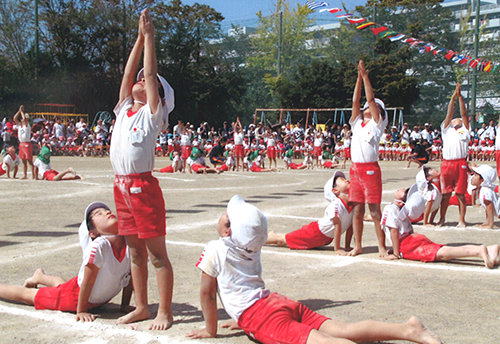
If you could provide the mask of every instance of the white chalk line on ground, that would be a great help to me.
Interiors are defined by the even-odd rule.
[[[177,340],[167,335],[161,335],[156,331],[151,333],[138,330],[119,328],[116,327],[124,325],[112,325],[102,324],[98,321],[82,323],[75,320],[75,315],[56,311],[52,311],[28,310],[15,307],[0,305],[0,313],[11,314],[9,315],[29,317],[39,320],[64,326],[65,329],[80,331],[84,332],[85,336],[93,337],[93,339],[80,343],[101,343],[116,342],[115,336],[119,335],[127,337],[133,337],[136,343],[143,343],[156,342],[174,344],[183,343],[204,343],[199,340],[194,341],[189,339]],[[99,337],[103,335],[111,340],[107,340]],[[99,338],[99,342],[95,341]]]

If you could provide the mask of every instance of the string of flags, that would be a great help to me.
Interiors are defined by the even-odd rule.
[[[434,56],[441,54],[445,58],[463,66],[468,66],[472,68],[478,68],[478,71],[490,72],[495,73],[500,72],[500,63],[471,57],[470,55],[465,54],[455,51],[441,48],[431,43],[427,42],[390,30],[386,27],[373,22],[368,21],[364,18],[355,18],[353,14],[338,14],[335,18],[342,19],[346,19],[351,24],[357,25],[355,29],[362,30],[369,27],[373,34],[385,39],[388,39],[392,42],[400,41],[410,45],[410,47],[418,47],[421,54],[428,53],[433,53]],[[307,1],[306,6],[312,10],[320,9],[319,12],[327,12],[335,14],[343,10],[339,8],[325,8],[330,5],[325,2],[319,2]]]

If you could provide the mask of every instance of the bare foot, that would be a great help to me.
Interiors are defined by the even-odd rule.
[[[45,275],[44,271],[41,267],[34,272],[33,276],[25,280],[24,285],[24,287],[29,288],[37,288],[38,282],[39,280],[40,282],[40,277],[43,275]]]
[[[27,179],[27,176],[25,176],[21,178],[19,178],[23,180]]]
[[[409,333],[408,339],[417,343],[426,344],[442,344],[442,343],[439,337],[424,326],[422,322],[416,317],[411,317],[407,322]]]
[[[459,222],[456,227],[457,228],[466,228],[466,224],[462,222]]]
[[[491,257],[490,257],[486,246],[485,245],[481,245],[480,248],[479,256],[483,259],[484,262],[486,267],[490,269],[494,267],[494,262]]]
[[[496,245],[492,245],[487,247],[488,254],[494,263],[495,266],[500,264],[500,247],[497,243]]]
[[[117,319],[116,323],[119,324],[126,324],[135,322],[148,319],[150,318],[150,314],[147,308],[146,308],[142,310],[135,309],[134,311],[133,311]]]
[[[149,328],[149,330],[165,330],[169,329],[172,325],[173,321],[173,316],[170,314],[158,314],[157,316],[152,323]]]
[[[355,256],[359,254],[362,254],[363,252],[362,248],[355,247],[355,248],[351,250],[348,254],[348,256]]]
[[[445,223],[444,219],[440,220],[436,225],[436,227],[443,227]]]
[[[71,167],[69,167],[68,170],[69,172],[75,175],[76,175],[76,171]]]

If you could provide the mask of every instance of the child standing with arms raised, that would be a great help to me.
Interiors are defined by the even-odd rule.
[[[164,199],[157,179],[151,175],[154,166],[156,137],[168,124],[168,115],[174,106],[173,90],[165,80],[157,74],[157,65],[155,51],[155,29],[147,9],[142,12],[139,23],[139,33],[126,65],[121,85],[118,104],[115,108],[116,120],[110,149],[111,160],[115,173],[114,190],[120,235],[125,236],[131,255],[131,272],[134,289],[136,309],[118,320],[118,323],[128,323],[149,319],[147,287],[148,273],[148,256],[156,269],[159,297],[159,306],[157,315],[150,328],[154,330],[167,330],[173,322],[171,307],[173,286],[173,270],[167,254],[165,239],[166,231]],[[139,65],[142,51],[144,49],[144,69],[140,71],[136,82],[135,75]]]
[[[382,195],[382,176],[378,162],[379,158],[378,151],[379,142],[388,122],[385,105],[381,100],[374,97],[373,91],[364,62],[360,61],[358,67],[358,77],[354,91],[353,98],[352,115],[349,123],[352,128],[351,156],[352,164],[350,171],[351,184],[349,192],[349,201],[353,207],[353,229],[355,248],[348,254],[352,256],[362,253],[363,218],[365,211],[365,203],[368,203],[371,215],[374,221],[380,257],[387,255],[384,241],[384,236],[380,225],[381,211],[380,207]],[[364,84],[366,102],[362,110],[360,109],[361,88]]]

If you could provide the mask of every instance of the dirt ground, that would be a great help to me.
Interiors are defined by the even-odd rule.
[[[323,187],[333,171],[316,169],[275,173],[225,173],[221,175],[157,174],[167,204],[167,247],[175,273],[174,308],[175,325],[166,332],[147,331],[150,321],[139,322],[135,330],[129,325],[117,325],[119,296],[99,311],[99,318],[93,323],[76,323],[74,314],[49,311],[37,311],[30,306],[0,301],[0,343],[227,343],[242,344],[251,342],[243,332],[220,329],[217,339],[195,341],[186,339],[185,332],[204,326],[199,299],[200,272],[195,266],[205,243],[217,238],[215,224],[230,198],[237,193],[262,210],[268,216],[269,230],[289,232],[321,217],[328,203],[323,197]],[[291,251],[285,248],[265,247],[262,254],[263,276],[269,289],[301,301],[314,310],[334,319],[351,322],[367,319],[396,322],[406,321],[411,315],[416,315],[446,343],[464,343],[487,344],[500,342],[500,269],[487,270],[479,259],[466,259],[445,263],[424,263],[401,260],[395,262],[379,260],[373,223],[365,222],[364,254],[353,258],[335,256],[331,247],[307,251]],[[46,273],[59,275],[67,279],[76,276],[82,261],[77,232],[86,205],[99,199],[113,207],[113,172],[108,158],[82,158],[52,157],[52,165],[57,171],[71,166],[86,179],[79,181],[56,182],[0,179],[1,198],[0,235],[0,284],[20,284],[39,267],[44,267]],[[448,227],[428,230],[417,224],[414,229],[439,243],[461,244],[500,243],[499,230],[479,230],[476,226],[484,221],[485,215],[482,209],[468,207],[466,219],[469,225],[466,229],[457,229],[458,210],[452,206],[448,213]],[[383,206],[392,201],[394,190],[413,184],[417,168],[405,169],[405,162],[381,162],[384,184]],[[156,312],[158,300],[155,274],[150,264],[149,294],[152,314]],[[160,168],[171,163],[167,159],[159,158],[155,165]],[[219,319],[228,319],[219,301]]]

